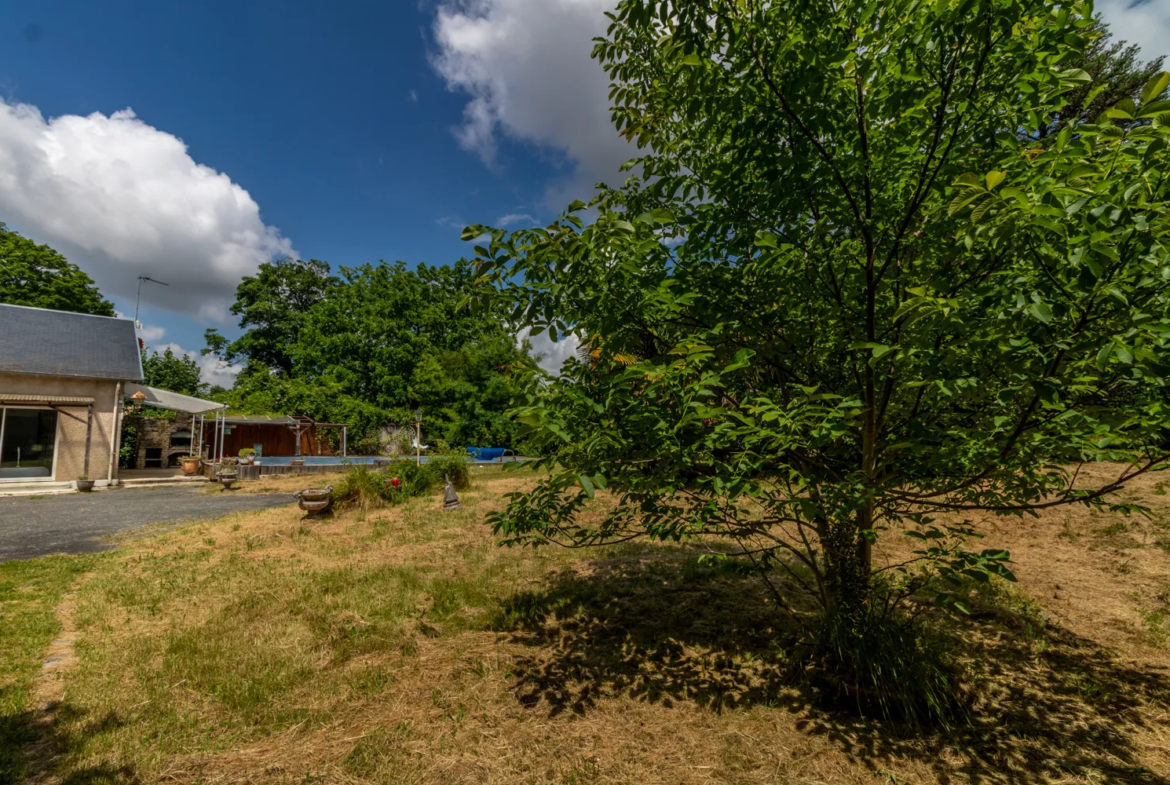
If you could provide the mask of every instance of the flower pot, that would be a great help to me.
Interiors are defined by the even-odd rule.
[[[76,490],[83,492],[92,492],[95,482],[94,480],[79,480],[81,479],[75,481]]]
[[[294,497],[298,502],[298,506],[310,516],[314,516],[324,511],[331,504],[332,485],[322,489],[306,489],[293,493]]]
[[[197,474],[200,467],[200,459],[196,458],[185,459],[185,458],[181,460],[181,468],[184,474],[189,476]]]
[[[247,466],[252,465],[254,458],[250,456],[239,457],[239,464]]]

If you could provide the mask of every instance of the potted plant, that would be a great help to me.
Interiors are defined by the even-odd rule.
[[[252,448],[242,448],[238,454],[241,465],[252,465],[256,454],[256,450]]]
[[[221,463],[217,478],[222,484],[225,490],[229,488],[238,480],[238,471],[236,458],[225,458]]]
[[[76,491],[84,492],[89,492],[93,489],[95,481],[84,475],[80,475],[75,482]]]
[[[180,464],[184,474],[190,476],[198,473],[200,466],[200,460],[199,456],[191,455],[185,455],[180,457]]]

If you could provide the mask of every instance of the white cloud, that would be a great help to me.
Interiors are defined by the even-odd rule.
[[[213,355],[203,355],[198,352],[186,349],[175,343],[169,343],[149,348],[163,354],[168,348],[176,355],[190,357],[200,367],[201,381],[210,385],[231,388],[238,373],[242,370],[242,366],[230,364]]]
[[[183,141],[142,121],[129,109],[110,114],[70,115],[46,119],[35,106],[0,101],[0,213],[11,225],[37,241],[54,246],[89,273],[106,295],[133,300],[139,275],[150,275],[171,285],[143,291],[143,304],[223,320],[240,278],[276,255],[296,255],[289,241],[274,228],[263,224],[257,202],[228,176],[192,160]]]
[[[1170,60],[1170,0],[1099,0],[1095,5],[1095,11],[1101,14],[1109,25],[1115,40],[1123,40],[1141,47],[1143,61],[1166,55]]]
[[[619,136],[610,119],[607,73],[591,58],[592,38],[603,35],[609,21],[603,13],[616,7],[616,0],[441,0],[433,29],[438,51],[431,61],[450,89],[468,94],[471,99],[465,108],[463,124],[455,131],[462,147],[477,153],[490,165],[496,162],[499,134],[563,152],[576,166],[576,188],[591,186],[597,180],[617,181],[619,165],[637,154],[637,149]]]
[[[213,355],[201,355],[195,358],[197,363],[200,367],[202,381],[213,386],[220,386],[229,390],[234,384],[236,377],[242,369],[241,365],[230,364]]]
[[[137,332],[138,337],[146,343],[149,344],[159,340],[165,336],[166,332],[164,327],[153,325],[143,325]],[[129,319],[132,318],[119,310],[115,310],[115,317],[121,319]]]
[[[573,335],[569,335],[556,342],[552,341],[547,332],[543,332],[537,336],[531,336],[529,328],[523,328],[517,336],[519,341],[529,340],[532,346],[533,354],[540,357],[539,365],[554,375],[559,374],[565,361],[575,354],[579,345],[579,339]]]
[[[152,325],[143,325],[141,329],[138,331],[138,335],[145,343],[149,345],[165,337],[166,331],[164,327]]]
[[[505,228],[517,224],[527,224],[534,225],[538,223],[536,218],[526,213],[510,213],[497,218],[495,222],[496,226]]]

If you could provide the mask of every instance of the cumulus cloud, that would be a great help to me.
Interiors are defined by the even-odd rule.
[[[1165,0],[1099,0],[1095,5],[1095,11],[1101,14],[1110,27],[1115,40],[1123,40],[1141,47],[1144,61],[1166,55],[1170,60],[1170,3]]]
[[[138,275],[149,275],[171,284],[143,294],[144,304],[223,320],[240,278],[275,256],[296,254],[289,240],[261,220],[259,207],[246,190],[225,175],[194,161],[181,139],[148,125],[128,109],[111,114],[69,115],[46,119],[35,106],[0,101],[0,217],[28,236],[57,248],[88,272],[106,295],[133,299]]]
[[[532,347],[533,354],[539,358],[538,362],[541,367],[555,375],[559,374],[565,361],[575,354],[579,346],[579,339],[575,336],[569,335],[556,342],[552,341],[547,332],[543,332],[537,336],[532,336],[529,328],[525,328],[516,336],[521,342],[527,339]]]
[[[242,366],[230,364],[213,355],[203,355],[198,352],[185,349],[176,343],[166,343],[150,349],[161,354],[170,349],[176,356],[185,356],[193,360],[199,366],[201,381],[210,385],[231,388],[238,373],[242,370]]]
[[[439,0],[433,30],[437,51],[431,63],[452,90],[470,97],[456,135],[461,145],[494,166],[501,136],[564,152],[577,169],[570,187],[561,187],[549,196],[550,206],[560,209],[564,195],[581,196],[581,189],[598,180],[617,181],[619,165],[637,154],[636,149],[618,135],[610,120],[607,75],[590,56],[593,38],[604,34],[608,21],[603,13],[616,7],[616,0]],[[1098,0],[1096,10],[1103,14],[1117,38],[1140,45],[1147,59],[1170,53],[1170,0]]]
[[[590,56],[593,38],[604,34],[608,21],[604,13],[616,7],[616,0],[444,0],[439,4],[433,30],[438,50],[431,63],[450,88],[470,96],[457,137],[461,145],[491,164],[496,162],[499,135],[561,151],[575,166],[576,181],[590,185],[600,179],[615,180],[620,164],[637,154],[635,148],[619,136],[610,119],[607,75]]]
[[[160,340],[165,336],[166,332],[164,327],[152,325],[143,325],[138,332],[138,336],[148,345]]]

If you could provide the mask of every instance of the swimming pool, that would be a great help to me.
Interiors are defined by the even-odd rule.
[[[387,456],[351,456],[343,458],[339,456],[303,456],[304,465],[370,465],[379,460],[387,460]],[[294,458],[290,456],[265,456],[258,459],[261,465],[278,466],[289,466]],[[502,463],[498,460],[483,461],[473,460],[468,456],[468,463],[479,465],[493,465]],[[516,462],[524,459],[509,456],[503,462]],[[410,461],[416,461],[414,456],[397,458],[397,460]],[[428,461],[428,456],[422,456],[421,460],[424,462]]]

